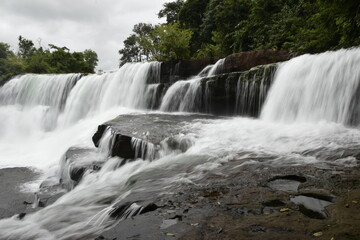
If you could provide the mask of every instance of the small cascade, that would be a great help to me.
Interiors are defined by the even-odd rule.
[[[158,62],[154,61],[156,62],[151,62],[151,66],[148,71],[147,78],[146,84],[159,84],[161,79],[161,67],[162,63],[160,62]]]
[[[207,77],[210,71],[214,66],[215,65],[209,65],[207,66],[202,70],[201,71],[198,75],[198,76],[203,77]]]
[[[218,60],[210,69],[207,75],[207,77],[213,76],[218,74],[223,70],[223,66],[225,61],[225,58]]]
[[[205,67],[198,75],[193,78],[189,80],[181,80],[174,83],[168,90],[163,98],[160,108],[161,111],[167,111],[174,112],[172,111],[189,112],[200,112],[203,102],[203,92],[201,86],[201,82],[202,78],[206,73],[206,77],[212,76],[218,72],[222,69],[224,63],[224,59],[221,59],[215,63],[217,64]]]
[[[42,127],[47,130],[53,129],[56,125],[57,119],[59,115],[64,108],[67,97],[74,86],[81,76],[80,74],[58,74],[54,75],[46,74],[26,74],[14,78],[5,84],[0,90],[0,105],[4,106],[7,105],[14,105],[19,107],[22,109],[31,109],[40,106],[44,108],[42,119]]]
[[[261,114],[262,119],[271,121],[292,122],[315,122],[324,121],[355,125],[360,124],[360,109],[358,103],[360,99],[360,47],[346,50],[340,50],[332,52],[327,52],[315,55],[303,55],[281,64],[276,74],[275,80],[270,91],[264,107]]]
[[[99,146],[97,149],[91,148],[83,148],[73,147],[67,150],[67,152],[61,157],[59,167],[60,165],[59,172],[57,177],[62,188],[69,190],[73,189],[86,173],[90,171],[96,171],[103,168],[102,167],[104,164],[111,156],[111,151],[113,147],[114,139],[114,135],[110,127],[107,127],[104,132],[99,142]]]
[[[160,84],[148,84],[146,88],[145,99],[146,104],[146,108],[151,109],[157,109],[157,108],[162,97],[162,90],[163,86]]]
[[[277,68],[277,64],[265,65],[261,67],[256,67],[245,73],[240,75],[236,85],[236,93],[235,114],[246,116],[259,116],[262,107],[264,103],[269,89],[275,73]]]
[[[163,98],[160,108],[161,111],[167,111],[171,112],[175,111],[188,112],[196,112],[200,111],[199,107],[201,106],[201,102],[202,98],[201,93],[201,79],[199,78],[189,80],[184,80],[178,81],[171,86],[168,90]]]
[[[131,144],[133,149],[135,153],[135,159],[140,158],[140,159],[149,160],[151,161],[155,159],[156,155],[156,149],[154,145],[148,141],[133,137],[131,140]]]
[[[168,137],[161,141],[160,145],[159,154],[158,152],[159,158],[161,158],[171,154],[177,154],[186,152],[190,147],[194,145],[195,141],[194,137],[190,135],[179,134],[177,135]]]
[[[111,151],[113,147],[114,139],[114,135],[110,127],[107,127],[104,132],[99,142],[99,148],[98,146],[99,152],[99,153],[103,155],[104,157],[108,157],[111,155]]]

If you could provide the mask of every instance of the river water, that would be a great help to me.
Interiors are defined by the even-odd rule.
[[[275,78],[259,118],[245,118],[239,116],[214,120],[200,120],[184,126],[193,145],[185,152],[169,151],[153,161],[136,160],[119,167],[120,158],[110,158],[100,150],[98,155],[105,163],[100,171],[86,175],[77,187],[67,193],[53,204],[20,220],[13,218],[0,220],[0,239],[86,239],[96,236],[116,222],[110,215],[115,206],[130,201],[143,201],[147,197],[173,191],[178,184],[193,182],[204,174],[233,159],[247,159],[241,164],[299,165],[312,164],[354,167],[359,163],[355,157],[342,154],[346,150],[360,149],[360,132],[357,126],[360,121],[360,108],[357,104],[360,93],[360,48],[313,55],[304,55],[280,64],[275,74]],[[60,171],[62,156],[70,146],[93,147],[91,138],[100,124],[122,114],[151,114],[147,108],[151,103],[157,84],[145,84],[149,74],[155,74],[154,79],[160,79],[159,72],[160,62],[148,63],[126,64],[116,72],[97,75],[81,76],[77,74],[55,75],[25,75],[14,78],[0,89],[0,167],[30,167],[42,170],[44,178]],[[166,93],[160,107],[160,111],[192,111],[191,103],[196,100],[199,75],[194,78],[176,83]],[[134,214],[141,208],[141,204],[131,204],[124,216]],[[207,69],[209,75],[216,73],[216,68],[222,65],[224,60]],[[32,185],[31,191],[36,191],[37,185]]]

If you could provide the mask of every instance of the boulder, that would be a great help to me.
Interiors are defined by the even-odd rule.
[[[185,131],[183,127],[190,122],[205,119],[214,119],[218,117],[207,115],[191,114],[187,115],[165,114],[132,114],[128,115],[121,115],[114,119],[100,125],[97,130],[92,139],[95,146],[99,147],[100,138],[105,134],[106,129],[111,130],[111,143],[110,156],[114,157],[117,156],[126,160],[130,160],[140,158],[146,160],[153,160],[157,155],[160,150],[185,152],[191,145],[192,141],[184,136]]]

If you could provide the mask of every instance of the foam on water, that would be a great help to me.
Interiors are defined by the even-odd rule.
[[[192,184],[228,161],[239,161],[239,165],[244,164],[292,165],[313,164],[324,166],[333,164],[348,167],[356,166],[358,162],[351,157],[351,153],[359,154],[360,144],[360,129],[347,127],[343,124],[356,121],[357,108],[353,104],[359,81],[359,69],[353,66],[359,66],[359,49],[351,49],[311,56],[306,55],[283,64],[278,72],[261,119],[241,118],[229,118],[217,120],[202,120],[185,126],[184,132],[191,132],[191,134],[176,138],[179,144],[183,141],[184,149],[170,149],[169,139],[162,141],[163,149],[155,161],[137,160],[121,165],[123,158],[110,158],[106,152],[110,145],[111,134],[105,134],[102,143],[104,165],[99,172],[86,174],[78,185],[51,205],[20,220],[15,218],[0,220],[0,239],[86,239],[93,238],[120,220],[137,213],[145,201],[153,199],[163,192],[176,191],[176,186],[183,183]],[[47,111],[41,104],[25,109],[12,104],[0,107],[0,117],[9,128],[1,129],[0,144],[0,157],[2,166],[33,166],[41,168],[58,161],[66,150],[71,146],[92,146],[91,137],[99,124],[113,118],[118,115],[136,111],[128,108],[141,108],[146,90],[144,77],[149,68],[139,64],[126,66],[115,73],[102,76],[92,75],[81,79],[70,94],[64,111],[58,121],[61,127],[48,132],[39,127],[38,120]],[[122,206],[130,201],[122,216],[111,217],[117,207]],[[139,147],[141,142],[133,141],[133,147]],[[23,131],[29,131],[28,137],[22,136]],[[147,155],[143,152],[137,156]]]
[[[276,74],[274,83],[271,88],[268,98],[261,115],[262,119],[270,121],[281,121],[289,123],[298,122],[314,122],[325,121],[358,125],[360,120],[360,110],[358,104],[360,93],[360,47],[348,50],[341,50],[334,52],[327,52],[316,55],[304,55],[293,59],[281,65]]]

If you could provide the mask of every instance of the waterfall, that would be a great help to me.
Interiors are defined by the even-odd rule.
[[[146,108],[151,109],[155,109],[158,107],[158,103],[161,99],[162,91],[161,93],[162,88],[161,90],[162,85],[160,84],[148,84],[146,88],[145,98]]]
[[[218,60],[211,68],[208,73],[207,76],[208,77],[218,74],[222,71],[225,60],[225,58]]]
[[[58,152],[62,154],[72,145],[71,153],[62,157],[58,172],[63,184],[70,183],[69,192],[47,207],[28,214],[20,220],[16,217],[0,220],[0,239],[93,239],[122,219],[140,214],[147,201],[158,203],[175,193],[183,190],[180,184],[192,184],[199,190],[205,179],[214,179],[241,175],[241,167],[248,164],[275,167],[310,164],[325,167],[356,166],[360,139],[360,130],[333,123],[322,123],[328,121],[355,125],[360,119],[360,110],[357,104],[360,99],[360,48],[313,55],[305,55],[281,64],[272,80],[273,67],[260,73],[255,69],[243,73],[229,74],[227,79],[222,75],[216,79],[224,80],[220,94],[212,95],[218,86],[211,80],[202,85],[202,77],[218,73],[214,68],[221,69],[222,62],[206,68],[195,78],[185,81],[178,81],[169,88],[162,101],[161,111],[199,111],[199,105],[210,111],[212,103],[219,102],[218,96],[225,93],[225,102],[236,102],[236,111],[243,114],[256,114],[267,96],[260,120],[242,117],[199,120],[184,123],[178,134],[164,137],[159,145],[146,142],[147,132],[143,139],[131,137],[131,146],[137,159],[128,159],[125,165],[121,157],[111,157],[111,151],[114,145],[115,133],[109,128],[105,130],[98,149],[93,148],[91,137],[96,126],[118,115],[130,113],[114,107],[121,106],[132,108],[156,108],[158,95],[162,94],[162,83],[158,82],[159,63],[126,64],[116,72],[99,75],[94,74],[82,77],[78,75],[43,75],[27,75],[18,77],[10,81],[0,89],[0,122],[4,125],[0,129],[0,164],[20,162],[17,166],[35,166],[44,169],[44,163],[48,165],[60,159]],[[68,126],[44,133],[40,128],[41,134],[25,139],[41,117],[52,110],[56,111],[51,126]],[[71,171],[83,166],[83,179],[72,186]],[[314,124],[292,124],[274,123],[274,121],[292,122],[303,121],[317,122]],[[101,165],[101,170],[92,168],[95,163]],[[174,118],[180,119],[181,114],[176,114]],[[269,84],[273,84],[268,95]],[[132,133],[138,131],[134,126]]]
[[[128,63],[121,67],[118,71],[101,75],[91,75],[81,78],[72,91],[67,101],[62,119],[63,125],[68,126],[81,119],[106,111],[113,107],[120,106],[132,108],[145,108],[146,106],[146,84],[149,75],[153,78],[160,78],[159,71],[160,64],[157,62],[152,62],[150,63]]]
[[[240,75],[236,87],[236,95],[235,114],[243,116],[251,116],[255,117],[259,116],[274,77],[275,72],[277,68],[277,64],[272,64],[270,65],[265,65],[261,67],[256,67],[245,73]]]
[[[340,50],[332,52],[327,52],[315,55],[304,55],[293,59],[280,65],[265,105],[261,114],[261,118],[265,120],[287,122],[317,122],[321,121],[334,122],[345,124],[359,124],[360,116],[360,109],[358,102],[360,99],[360,47],[346,50]]]
[[[200,112],[203,97],[202,93],[201,84],[201,80],[206,73],[206,77],[212,76],[218,73],[222,68],[224,63],[224,59],[220,59],[213,65],[208,66],[203,69],[198,75],[194,77],[189,80],[181,80],[174,83],[168,90],[165,94],[161,103],[160,110],[174,112],[172,111],[191,112]]]
[[[42,127],[45,129],[51,129],[55,127],[58,116],[63,109],[67,98],[71,90],[81,76],[80,74],[62,74],[52,75],[46,74],[42,75],[36,74],[28,74],[20,76],[14,78],[3,86],[0,90],[0,106],[11,106],[9,105],[17,106],[21,109],[30,109],[41,105],[44,109],[42,119]]]

